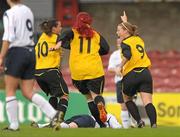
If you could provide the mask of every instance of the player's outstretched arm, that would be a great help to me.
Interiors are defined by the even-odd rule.
[[[59,41],[55,46],[50,48],[49,51],[59,50],[62,44],[62,41]]]

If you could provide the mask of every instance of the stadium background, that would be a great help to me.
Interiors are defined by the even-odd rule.
[[[180,50],[179,46],[180,40],[179,41],[180,31],[180,0],[78,0],[21,0],[33,10],[35,17],[35,40],[37,40],[40,32],[38,25],[42,20],[49,18],[56,18],[62,21],[64,27],[67,28],[71,26],[77,13],[80,11],[87,11],[93,16],[93,27],[99,31],[107,40],[111,46],[111,52],[115,50],[116,32],[116,27],[120,20],[120,16],[124,10],[126,11],[130,22],[134,23],[139,26],[140,35],[144,38],[147,50],[153,64],[151,69],[154,79],[154,102],[158,112],[158,123],[162,125],[170,125],[175,126],[180,125],[180,73]],[[76,90],[72,84],[67,63],[68,57],[63,60],[62,67],[62,72],[66,80],[71,91],[72,105],[69,110],[67,117],[69,117],[74,114],[83,113],[88,113],[87,106],[85,105],[80,107],[81,104],[85,103],[85,99],[80,95],[74,93]],[[120,111],[120,106],[116,103],[115,90],[113,79],[113,75],[108,73],[107,70],[109,55],[103,57],[104,67],[106,74],[105,94],[104,94],[107,104],[108,111],[115,114],[119,119]],[[33,119],[41,121],[47,121],[38,109],[22,98],[20,93],[18,91],[18,96],[20,101],[19,105],[21,106],[19,111],[25,113],[20,113],[21,122],[27,122],[28,119]],[[3,74],[0,74],[0,88],[2,89],[0,93],[0,122],[7,122],[5,111]],[[5,2],[7,0],[0,0],[0,38],[2,37],[3,31],[2,17],[3,13],[8,7]],[[137,101],[142,116],[146,121],[146,115],[142,107],[142,103],[138,97]],[[35,92],[40,90],[37,83],[34,88]],[[78,108],[82,108],[78,110],[72,108]],[[28,110],[26,109],[28,105]]]

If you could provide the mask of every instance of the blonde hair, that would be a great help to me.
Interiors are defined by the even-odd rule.
[[[118,25],[123,27],[123,29],[127,30],[130,34],[131,35],[138,35],[137,29],[139,28],[137,26],[132,24],[128,22],[123,22],[120,24]]]

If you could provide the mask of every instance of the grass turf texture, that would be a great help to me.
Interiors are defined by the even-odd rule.
[[[48,128],[41,129],[33,128],[28,125],[21,125],[20,127],[20,131],[15,132],[5,131],[0,131],[0,137],[178,137],[180,136],[179,127],[159,127],[155,129],[154,129],[147,127],[140,129],[136,128],[130,129],[109,129],[111,128],[103,129],[88,128],[70,129],[61,129],[58,131],[53,131],[52,129]],[[5,126],[1,124],[0,125],[1,128]]]

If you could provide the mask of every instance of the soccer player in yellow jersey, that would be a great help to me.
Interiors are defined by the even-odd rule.
[[[49,21],[44,21],[40,26],[43,32],[38,41],[35,48],[36,54],[36,72],[35,74],[37,82],[41,88],[46,94],[51,96],[49,100],[50,104],[57,110],[61,113],[60,114],[61,121],[63,120],[68,106],[68,95],[69,93],[68,88],[65,82],[59,69],[60,68],[61,56],[61,50],[50,51],[51,48],[56,45],[56,44],[59,40],[59,35],[62,28],[60,22],[56,20],[47,20]]]
[[[103,96],[102,98],[102,94],[104,86],[104,71],[101,56],[107,54],[109,50],[109,46],[105,39],[96,31],[90,26],[92,22],[92,18],[91,17],[88,13],[84,12],[80,12],[76,17],[76,21],[72,29],[65,32],[61,35],[62,46],[63,48],[70,49],[70,56],[69,63],[71,75],[72,80],[74,85],[87,99],[88,105],[90,110],[92,114],[100,125],[101,127],[105,127],[104,121],[105,122],[107,118],[105,108],[105,102]],[[58,45],[54,48],[58,50]]]
[[[124,15],[120,18],[124,21],[118,25],[117,28],[117,35],[122,39],[123,39],[121,43],[121,51],[123,59],[119,69],[119,74],[120,76],[122,72],[123,78],[123,89],[124,97],[128,110],[132,116],[137,122],[138,127],[140,128],[144,126],[145,124],[141,119],[136,104],[132,101],[132,97],[138,92],[140,93],[146,112],[150,120],[151,126],[153,128],[157,127],[156,122],[156,116],[157,118],[156,110],[152,102],[153,85],[152,78],[151,74],[148,68],[151,66],[151,62],[146,53],[145,48],[144,42],[141,37],[137,34],[137,27],[128,22],[125,21],[127,21],[127,17],[125,13],[124,14]]]

